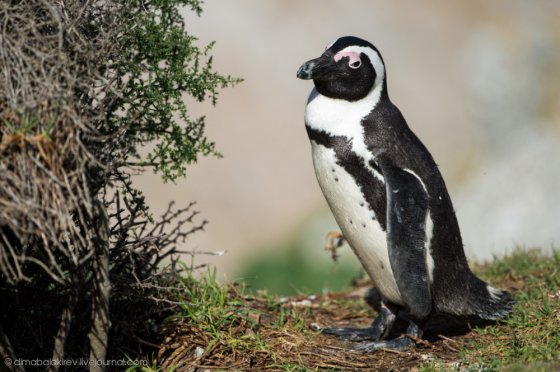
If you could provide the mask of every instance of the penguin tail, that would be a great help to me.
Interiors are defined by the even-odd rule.
[[[486,286],[487,296],[485,296],[485,302],[480,304],[477,314],[479,318],[490,321],[495,321],[503,318],[512,312],[513,306],[515,305],[515,301],[510,292],[493,287],[487,283]]]

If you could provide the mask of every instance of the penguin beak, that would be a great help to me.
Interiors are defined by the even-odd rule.
[[[297,74],[297,78],[305,80],[314,79],[323,73],[331,62],[330,58],[324,54],[320,57],[306,62],[298,69]]]

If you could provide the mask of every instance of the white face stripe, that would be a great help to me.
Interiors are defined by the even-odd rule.
[[[374,83],[373,89],[382,84],[385,76],[385,68],[380,56],[376,51],[368,47],[356,46],[350,46],[345,48],[338,52],[335,56],[336,61],[336,55],[348,55],[357,54],[358,56],[362,53],[366,54],[370,60],[375,70],[376,74],[376,79]]]

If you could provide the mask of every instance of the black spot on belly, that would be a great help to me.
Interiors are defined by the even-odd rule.
[[[362,227],[365,228],[366,226],[366,224],[364,223],[362,223]]]
[[[383,271],[384,267],[383,263],[380,263],[380,267]]]
[[[333,179],[337,182],[340,180],[337,178]]]
[[[333,168],[330,170],[333,172],[335,172],[335,169]]]
[[[348,221],[350,222],[348,223],[353,224],[353,221],[351,220]]]
[[[376,163],[372,161],[367,164],[364,158],[355,153],[352,148],[352,143],[351,139],[345,136],[334,136],[322,130],[314,129],[306,125],[306,127],[310,140],[317,144],[325,147],[334,150],[336,157],[336,164],[349,174],[356,182],[365,201],[364,206],[374,211],[377,215],[377,220],[382,230],[386,231],[386,208],[387,204],[386,197],[386,189],[384,183],[376,177],[367,166],[374,168],[378,173],[382,173]],[[331,171],[338,168],[331,167]],[[337,172],[333,172],[333,177],[336,173]]]

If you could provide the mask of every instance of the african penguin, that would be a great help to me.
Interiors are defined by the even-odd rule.
[[[322,332],[337,335],[344,340],[369,341],[358,348],[367,351],[381,348],[403,349],[414,345],[414,338],[421,337],[430,319],[437,315],[450,316],[457,319],[490,321],[499,319],[510,313],[514,302],[509,293],[495,288],[476,277],[470,270],[464,252],[458,223],[443,179],[430,153],[408,126],[401,112],[389,99],[384,61],[376,47],[361,38],[347,36],[339,38],[328,46],[322,55],[303,64],[297,72],[297,77],[305,80],[312,79],[314,84],[305,109],[305,125],[311,142],[313,163],[318,182],[344,237],[373,281],[380,297],[378,305],[379,316],[369,328],[327,328]],[[393,339],[387,338],[397,319],[406,320],[408,327],[404,337]]]

